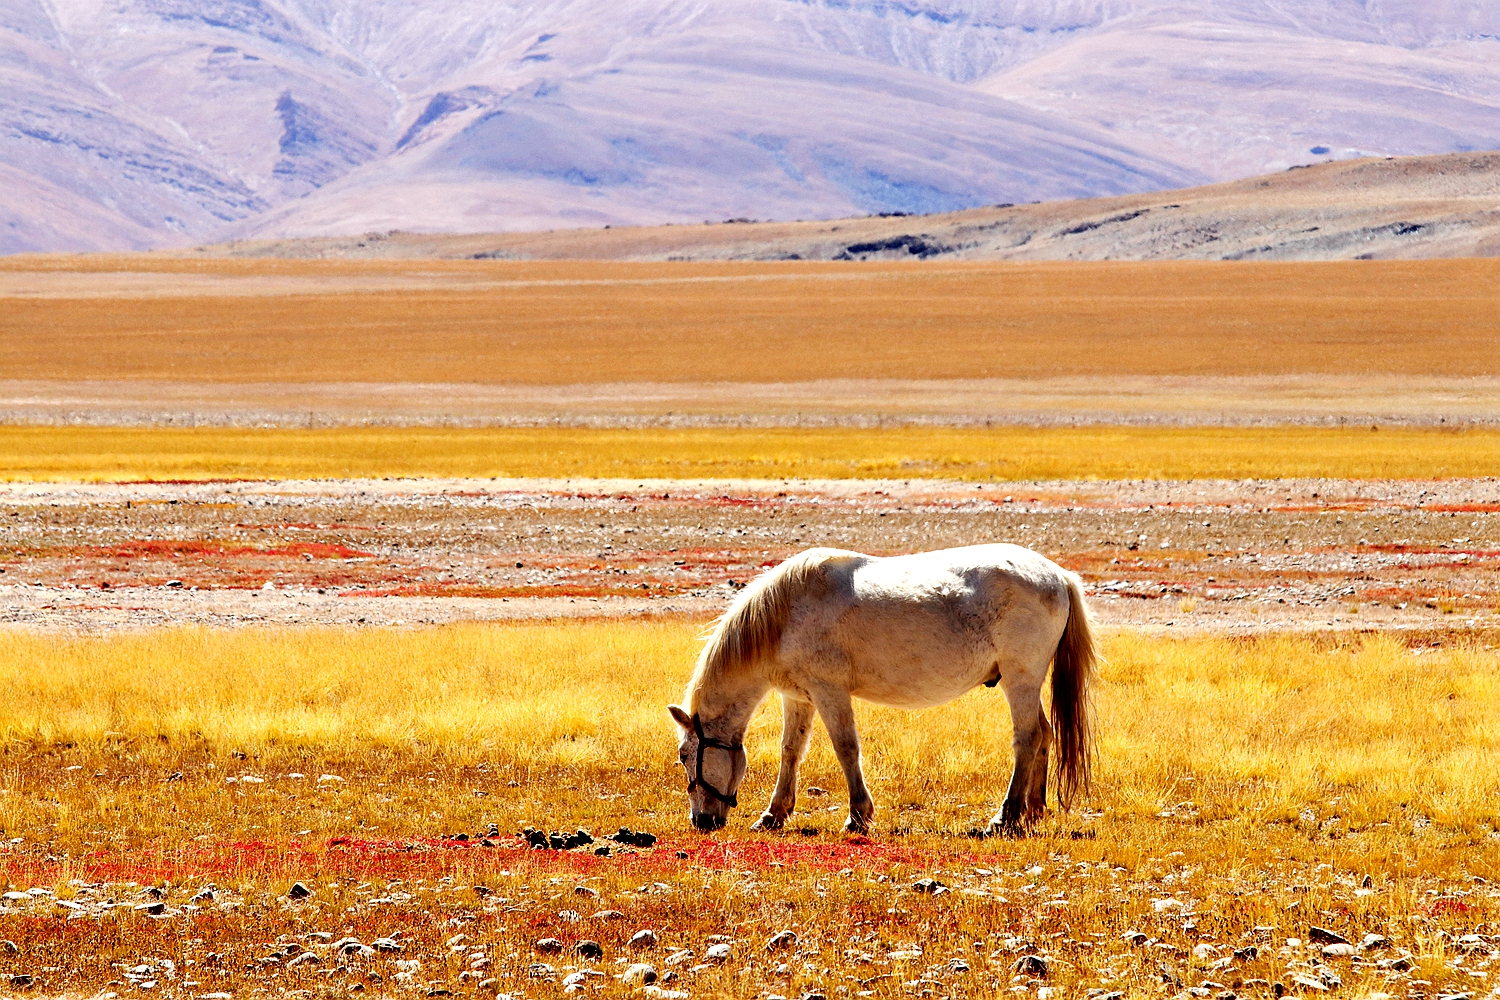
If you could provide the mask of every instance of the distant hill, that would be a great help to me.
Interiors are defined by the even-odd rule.
[[[168,247],[224,238],[353,234],[368,231],[470,232],[695,222],[728,218],[823,219],[864,213],[953,211],[987,204],[1130,194],[1242,177],[1323,160],[1500,149],[1500,4],[1456,0],[906,0],[739,0],[717,3],[635,0],[66,0],[0,0],[0,251]]]
[[[566,230],[519,234],[428,235],[399,232],[340,238],[249,241],[196,248],[193,255],[254,257],[689,260],[969,259],[1012,260],[1309,260],[1500,256],[1500,152],[1332,162],[1229,183],[1142,195],[983,208],[945,214],[868,216],[827,222],[753,223]]]

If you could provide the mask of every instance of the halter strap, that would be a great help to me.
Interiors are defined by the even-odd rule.
[[[691,793],[695,788],[701,788],[708,794],[732,808],[737,807],[737,794],[725,794],[703,779],[704,752],[706,748],[711,747],[732,752],[743,749],[743,743],[730,744],[718,740],[706,737],[699,715],[695,713],[692,717],[693,728],[698,741],[695,772],[693,779],[689,782],[687,791]]]

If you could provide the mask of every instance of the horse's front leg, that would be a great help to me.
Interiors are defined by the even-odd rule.
[[[812,721],[816,710],[811,703],[794,699],[783,692],[781,696],[783,711],[783,726],[780,768],[776,786],[768,807],[753,826],[754,830],[779,830],[795,807],[798,768],[808,746]]]
[[[867,831],[874,812],[873,800],[868,791],[862,772],[860,744],[850,697],[847,691],[822,690],[813,693],[814,705],[822,716],[845,776],[850,798],[850,812],[844,828],[846,832],[862,833]]]

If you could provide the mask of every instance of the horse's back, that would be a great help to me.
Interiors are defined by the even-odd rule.
[[[847,683],[853,694],[878,702],[915,708],[951,700],[989,677],[998,664],[1001,672],[1043,671],[1068,619],[1068,597],[1065,572],[1038,553],[1015,545],[991,544],[888,557],[840,558],[824,567],[825,586],[801,604],[794,625],[783,638],[783,657],[812,671],[847,671]]]

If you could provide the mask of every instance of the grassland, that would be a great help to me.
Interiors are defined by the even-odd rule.
[[[1500,374],[1495,305],[1500,293],[1500,264],[1493,260],[1239,264],[1193,262],[1060,264],[944,263],[623,264],[578,262],[417,261],[196,261],[140,256],[13,258],[0,264],[0,372],[16,380],[148,380],[211,382],[387,382],[394,374],[415,383],[792,382],[814,379],[948,379],[1163,375],[1392,374],[1458,377]]]
[[[824,478],[941,478],[965,480],[1270,478],[1282,477],[1395,478],[1483,477],[1500,473],[1500,431],[1391,428],[1174,428],[1169,427],[797,429],[377,428],[286,429],[51,427],[0,426],[0,481],[106,481],[387,477]]]
[[[1094,799],[1022,841],[968,840],[1001,795],[1010,764],[1003,699],[985,689],[920,715],[862,706],[868,772],[880,809],[873,838],[842,838],[841,779],[824,737],[815,739],[792,832],[774,837],[744,830],[773,781],[779,717],[770,703],[752,723],[744,815],[713,839],[689,832],[665,703],[679,693],[696,641],[690,623],[558,624],[389,631],[165,630],[106,638],[9,636],[0,672],[0,826],[13,841],[0,857],[0,881],[25,895],[0,910],[0,973],[33,977],[50,992],[124,991],[145,980],[165,995],[406,990],[545,995],[572,971],[601,996],[630,992],[616,977],[637,959],[676,977],[662,986],[708,996],[831,994],[982,996],[1013,987],[1030,996],[1082,996],[1089,988],[1142,996],[1195,989],[1269,997],[1272,983],[1341,981],[1352,996],[1486,990],[1493,949],[1485,936],[1500,908],[1490,882],[1500,875],[1497,655],[1479,646],[1410,649],[1387,638],[1168,641],[1112,635],[1097,697],[1101,751]],[[653,849],[528,851],[513,834],[525,824],[548,830],[642,828],[663,838]],[[1310,925],[1389,938],[1350,959],[1303,946]],[[341,954],[329,941],[393,937],[403,951]],[[712,934],[727,935],[729,961],[703,961]],[[935,895],[909,889],[917,877],[935,877],[954,891]],[[789,928],[796,946],[767,953],[765,940]],[[659,943],[635,950],[626,939],[651,928]],[[580,939],[598,942],[602,957],[579,956]],[[298,879],[313,892],[302,901],[286,895]],[[1015,963],[1036,953],[1046,969]],[[667,965],[678,948],[696,957]]]

